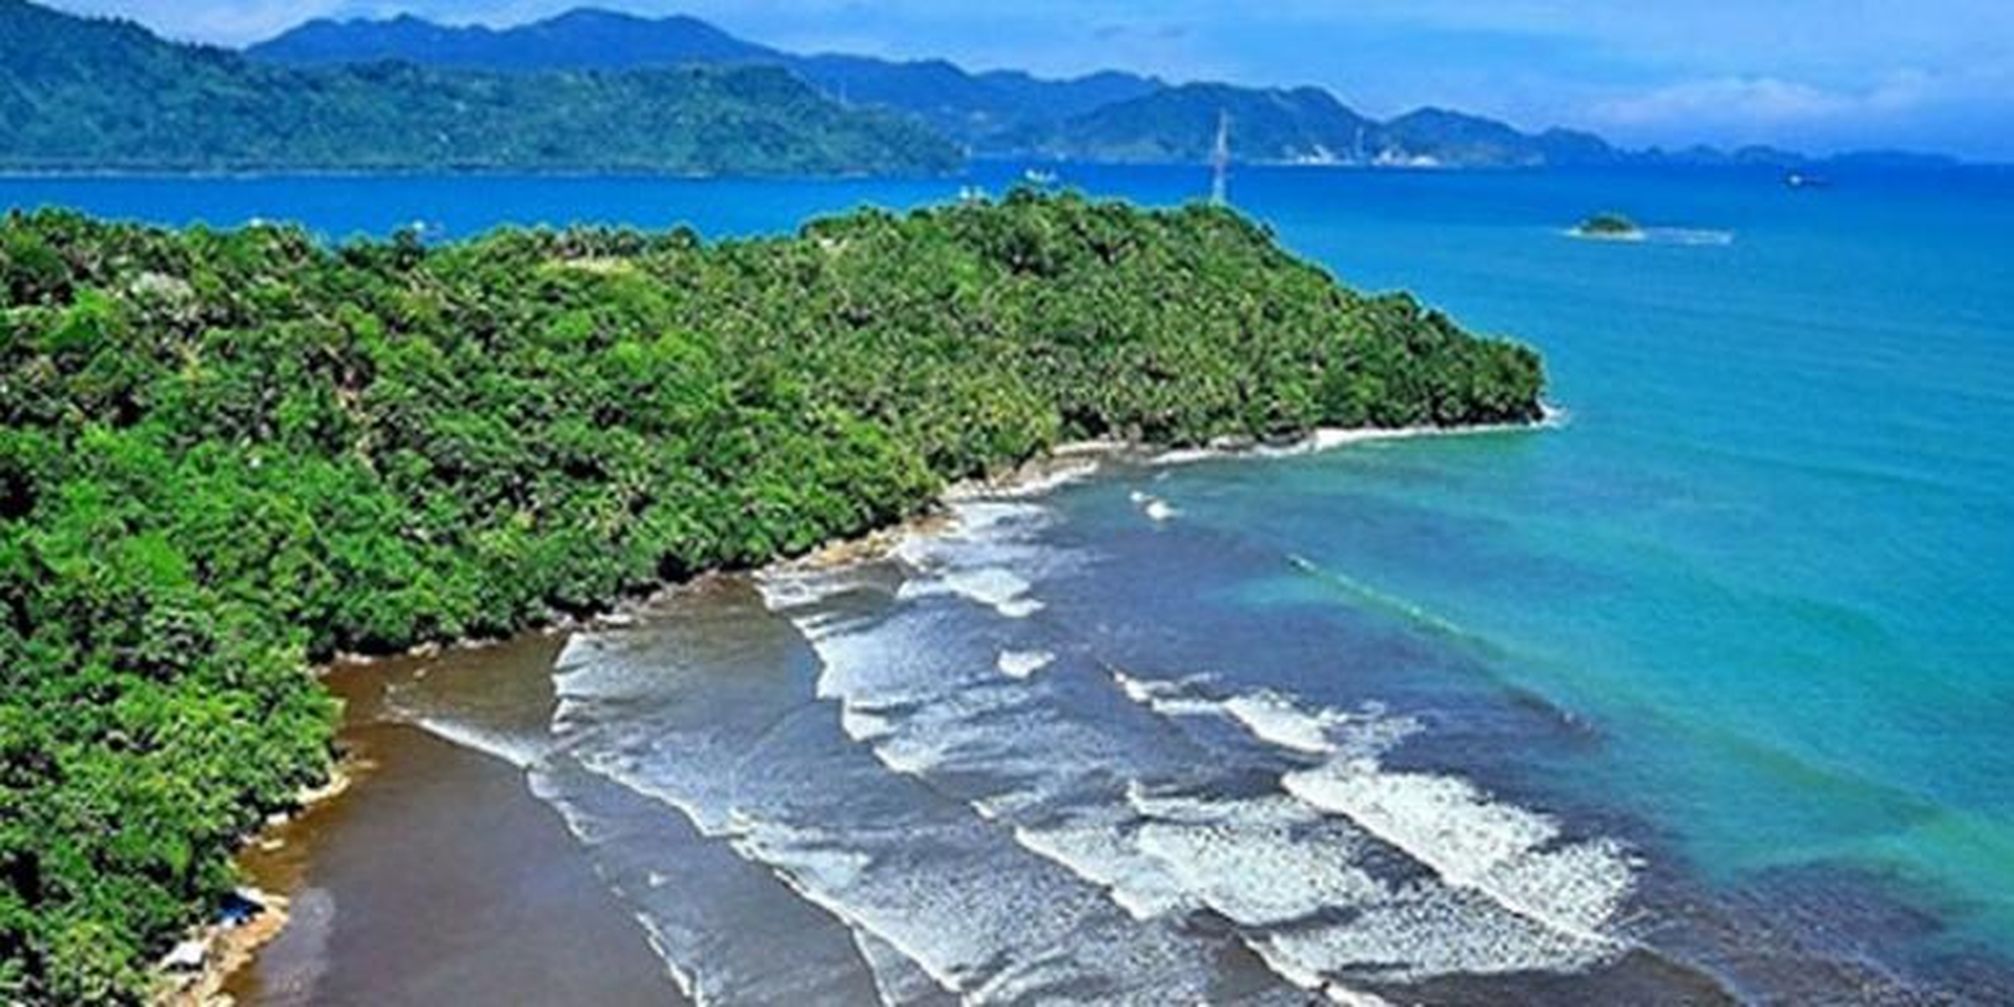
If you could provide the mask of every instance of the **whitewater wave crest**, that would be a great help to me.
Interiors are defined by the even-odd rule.
[[[1380,757],[1421,729],[1419,723],[1372,706],[1351,712],[1309,707],[1281,694],[1263,690],[1216,696],[1205,690],[1205,680],[1151,681],[1115,673],[1114,678],[1127,695],[1171,716],[1217,716],[1240,725],[1256,739],[1298,754],[1325,756],[1318,766],[1286,772],[1281,781],[1285,790],[1310,808],[1341,816],[1428,869],[1451,887],[1474,892],[1571,943],[1613,948],[1619,940],[1607,929],[1632,891],[1640,862],[1624,845],[1606,836],[1569,842],[1553,817],[1496,799],[1468,781],[1454,776],[1388,770]]]

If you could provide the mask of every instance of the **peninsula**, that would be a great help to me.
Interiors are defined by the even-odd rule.
[[[1473,336],[1404,294],[1361,295],[1281,249],[1263,227],[1222,208],[1144,209],[1020,190],[1000,200],[892,214],[872,209],[809,224],[792,237],[705,244],[689,231],[510,230],[435,248],[410,235],[327,248],[296,227],[171,231],[50,211],[0,221],[0,628],[0,993],[34,1002],[117,1002],[139,997],[148,963],[231,890],[230,852],[250,828],[328,772],[334,705],[307,669],[332,655],[509,634],[707,570],[750,567],[892,523],[931,507],[946,482],[1015,466],[1070,438],[1117,438],[1177,445],[1290,437],[1321,427],[1443,426],[1528,421],[1540,416],[1541,366],[1531,349]]]

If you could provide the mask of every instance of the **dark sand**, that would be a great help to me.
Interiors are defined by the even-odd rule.
[[[546,716],[552,702],[548,685],[542,702],[531,689],[547,677],[500,664],[551,663],[563,638],[528,638],[495,648],[454,653],[432,661],[407,660],[340,668],[330,674],[329,686],[350,703],[340,741],[352,758],[354,782],[346,792],[262,838],[284,841],[276,850],[255,847],[242,858],[254,884],[292,899],[292,918],[282,933],[227,983],[225,990],[243,1004],[681,1004],[686,1002],[630,913],[598,879],[556,812],[531,796],[522,770],[506,761],[467,750],[385,717],[381,698],[388,685],[481,662],[515,695],[498,719]]]
[[[351,759],[350,789],[263,838],[282,841],[276,849],[253,848],[242,858],[254,884],[292,899],[288,926],[224,987],[244,1004],[606,1005],[687,1003],[627,906],[613,896],[555,810],[532,795],[520,763],[449,742],[388,713],[385,694],[395,690],[404,716],[438,714],[473,744],[531,760],[547,734],[554,703],[551,670],[566,637],[524,637],[505,645],[338,669],[326,681],[347,703],[341,742]],[[1593,974],[1456,977],[1382,991],[1396,1004],[1725,1004],[1734,999],[1710,976],[1641,951]],[[678,610],[687,657],[736,671],[736,681],[755,681],[760,668],[783,667],[769,619],[753,627],[746,612],[762,610],[745,585],[729,585],[724,593],[686,596],[697,608]],[[1254,959],[1250,978],[1258,986],[1271,978]],[[680,842],[675,822],[663,831],[667,845]],[[781,922],[757,916],[741,926]],[[747,905],[718,908],[748,914]]]

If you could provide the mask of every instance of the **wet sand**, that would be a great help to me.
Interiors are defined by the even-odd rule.
[[[386,687],[462,665],[482,664],[498,672],[487,680],[510,688],[488,698],[501,720],[547,716],[552,702],[547,678],[527,665],[548,667],[565,637],[527,637],[498,647],[452,653],[439,658],[342,667],[331,672],[328,685],[349,703],[340,742],[352,760],[355,782],[346,792],[273,831],[242,858],[253,884],[291,898],[291,920],[279,936],[227,982],[224,990],[242,1004],[681,1004],[686,1002],[630,914],[594,872],[556,813],[529,793],[523,770],[507,761],[459,747],[386,717],[382,699]],[[519,675],[499,666],[522,664]]]

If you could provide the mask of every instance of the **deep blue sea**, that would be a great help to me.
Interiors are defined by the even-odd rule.
[[[1410,289],[1470,328],[1524,340],[1544,352],[1562,421],[1544,430],[1377,442],[1295,457],[1125,467],[1037,498],[964,504],[963,531],[844,585],[765,584],[769,611],[795,625],[820,671],[772,686],[828,712],[824,735],[762,734],[799,783],[830,771],[855,801],[811,815],[802,794],[715,792],[748,763],[696,780],[669,767],[715,748],[672,705],[756,706],[745,681],[707,693],[684,674],[641,721],[635,684],[607,685],[624,642],[580,638],[558,668],[564,704],[554,736],[599,725],[609,746],[569,745],[569,765],[670,803],[725,855],[788,880],[791,897],[843,922],[882,1000],[923,1002],[903,990],[1112,994],[1136,968],[1176,977],[1174,962],[1217,961],[1169,992],[1261,1000],[1264,974],[1407,999],[1490,1000],[1476,977],[1517,976],[1532,999],[1617,1001],[1688,989],[1693,973],[1738,996],[1827,1001],[2014,998],[2014,299],[2014,169],[1839,175],[1827,189],[1790,189],[1771,171],[1397,172],[1281,168],[1238,171],[1231,200],[1352,286]],[[297,219],[333,239],[421,223],[430,237],[463,237],[501,223],[691,224],[709,236],[773,232],[865,202],[901,208],[1011,183],[1021,166],[990,165],[957,180],[810,182],[571,178],[0,179],[0,204],[54,204],[167,223]],[[660,950],[690,983],[760,999],[720,948],[679,937],[709,930],[687,897],[652,926]],[[1203,169],[1064,167],[1064,185],[1164,205],[1207,190]],[[1264,967],[1224,966],[1181,928],[1145,934],[1145,921],[1201,910],[1220,918]],[[1599,210],[1621,210],[1652,228],[1641,244],[1576,241],[1565,230]],[[991,878],[1017,901],[985,908],[931,897],[962,878]],[[1071,932],[1072,968],[1018,963],[1017,951]],[[581,820],[582,785],[534,772],[533,783]],[[1105,922],[1068,909],[1088,891],[1124,910]],[[924,815],[909,785],[949,803]]]

